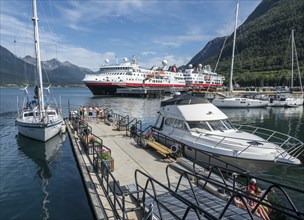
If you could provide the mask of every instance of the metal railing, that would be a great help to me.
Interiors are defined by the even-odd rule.
[[[235,197],[242,197],[253,200],[257,205],[251,210],[247,207],[248,214],[253,219],[252,215],[259,205],[265,206],[291,217],[303,219],[304,213],[300,212],[291,199],[286,191],[291,192],[304,196],[304,191],[287,186],[288,185],[279,184],[250,175],[245,171],[237,167],[227,163],[219,159],[207,154],[209,157],[209,162],[216,160],[222,162],[223,166],[214,166],[207,162],[203,162],[199,160],[199,154],[204,153],[196,150],[193,162],[193,173],[171,165],[167,165],[166,172],[168,184],[167,186],[159,182],[152,177],[139,170],[135,170],[135,182],[136,190],[132,191],[126,191],[125,192],[111,172],[111,168],[107,162],[103,160],[100,153],[104,150],[111,152],[112,150],[103,145],[102,139],[94,135],[91,128],[88,123],[76,117],[70,119],[74,129],[80,138],[85,151],[88,155],[92,155],[93,159],[89,161],[92,164],[98,180],[107,198],[116,219],[127,219],[127,212],[145,208],[147,211],[148,207],[144,203],[147,196],[153,199],[158,207],[159,214],[160,219],[162,215],[160,207],[168,211],[166,207],[159,198],[158,191],[159,187],[183,203],[186,207],[183,219],[186,219],[190,211],[196,213],[199,219],[202,212],[207,218],[214,219],[222,218],[230,205],[233,203]],[[196,198],[196,203],[189,201],[182,196],[178,194],[178,191],[181,179],[174,189],[169,176],[169,170],[173,170],[180,173],[180,178],[186,178],[190,189],[193,189],[193,182],[197,187],[200,179],[206,183],[199,186],[205,188],[207,184],[211,184],[226,191],[230,197],[219,216],[214,216],[207,212],[200,205]],[[131,134],[130,125],[136,124],[136,130],[135,135],[139,137],[143,136],[145,132],[151,130],[154,134],[155,138],[164,138],[166,144],[177,143],[182,147],[187,147],[178,142],[170,138],[159,133],[150,126],[142,131],[141,126],[141,121],[136,119],[131,120],[125,116],[116,115],[115,118],[128,120],[126,135]],[[247,186],[250,178],[255,178],[261,182],[268,183],[268,187],[261,198],[253,197],[249,197],[247,192],[238,186],[243,185]],[[277,189],[287,201],[289,207],[283,206],[277,203],[271,202],[271,204],[264,202],[267,195],[271,192],[273,188]],[[132,208],[126,208],[126,196],[133,195],[139,203]],[[199,171],[198,163],[208,171],[206,175],[201,175]],[[143,176],[147,179],[144,185],[139,184],[139,175]],[[220,178],[214,179],[212,174],[216,174]],[[174,212],[171,215],[179,219]],[[95,137],[93,142],[88,137]],[[238,173],[234,171],[238,168]],[[192,197],[195,198],[195,192]],[[112,112],[113,116],[116,113]]]
[[[267,141],[275,144],[283,150],[280,154],[275,157],[277,158],[281,157],[286,158],[289,154],[289,159],[292,157],[296,158],[301,155],[304,151],[304,146],[303,142],[293,137],[280,132],[279,132],[264,128],[261,128],[249,125],[238,125],[238,129],[242,131],[257,135],[257,136],[261,137]]]
[[[103,140],[95,135],[94,135],[92,131],[92,127],[84,120],[80,119],[78,115],[74,115],[69,117],[74,130],[77,134],[82,144],[82,147],[85,151],[92,166],[97,178],[99,183],[103,190],[115,217],[115,219],[120,219],[124,220],[127,219],[127,213],[141,208],[141,207],[126,208],[126,197],[132,194],[136,193],[136,191],[130,192],[123,191],[120,186],[119,181],[115,179],[115,178],[111,172],[112,171],[111,166],[108,161],[104,160],[101,153],[104,152],[108,152],[111,156],[111,149],[103,145]],[[129,125],[133,122],[138,125],[138,128],[141,129],[141,121],[134,119],[129,122],[129,116],[123,116],[115,113],[110,109],[104,109],[105,115],[110,114],[114,118],[114,122],[118,123],[123,120],[127,124]]]
[[[276,149],[279,153],[274,157],[274,161],[280,158],[286,159],[290,159],[299,157],[304,151],[304,143],[301,141],[295,138],[285,134],[268,129],[255,127],[250,125],[239,125],[238,129],[242,132],[247,132],[256,135],[265,140],[256,140],[234,137],[215,134],[208,132],[199,132],[199,136],[191,137],[193,143],[203,143],[205,147],[216,148],[224,144],[233,145],[240,141],[249,143],[245,147],[242,143],[242,151],[236,151],[231,149],[235,157],[239,157],[243,154],[248,152],[248,149],[250,149],[254,146],[255,148],[257,145],[260,147],[266,148],[264,145],[270,143],[275,144],[268,148],[271,149]],[[180,134],[178,139],[175,140],[183,143],[183,140],[189,139],[189,131],[185,130],[184,132]],[[178,128],[174,128],[173,132]],[[216,138],[212,141],[212,137]],[[179,133],[182,130],[178,129]]]

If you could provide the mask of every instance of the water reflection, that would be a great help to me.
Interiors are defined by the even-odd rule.
[[[25,155],[38,165],[37,173],[40,179],[41,192],[43,196],[41,201],[42,209],[42,216],[41,214],[42,219],[49,219],[50,217],[48,210],[47,203],[49,202],[48,198],[49,194],[47,190],[47,187],[49,183],[49,180],[52,176],[50,166],[56,159],[59,155],[60,150],[65,140],[66,136],[65,134],[61,135],[57,135],[51,139],[46,142],[42,142],[30,139],[22,135],[18,134],[17,139],[18,149]]]

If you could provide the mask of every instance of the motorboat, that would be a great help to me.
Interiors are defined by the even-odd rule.
[[[277,94],[271,95],[269,97],[269,102],[268,106],[273,107],[297,107],[303,105],[303,98],[299,97],[291,96],[290,94],[286,94],[278,93]]]
[[[168,93],[174,91],[178,91],[189,88],[205,88],[214,87],[216,88],[221,87],[225,79],[223,76],[212,71],[209,65],[204,66],[201,64],[194,66],[189,64],[185,71],[179,71],[175,65],[168,65],[168,60],[163,60],[161,66],[154,66],[148,69],[140,66],[135,56],[130,59],[125,57],[121,63],[117,63],[111,64],[109,59],[105,59],[105,64],[101,66],[98,73],[90,74],[86,74],[82,82],[92,91],[93,95],[111,95],[116,94],[117,89],[124,88],[141,88],[139,87],[156,88],[161,89]]]
[[[33,0],[33,17],[34,35],[34,39],[36,59],[36,63],[38,84],[35,86],[33,100],[30,100],[30,96],[28,90],[28,86],[24,87],[25,95],[23,103],[21,107],[17,113],[17,117],[15,121],[15,125],[17,126],[19,133],[27,137],[44,142],[47,141],[59,133],[63,131],[65,127],[61,113],[60,108],[54,108],[45,100],[44,93],[43,81],[42,76],[42,68],[40,54],[39,38],[38,29],[38,22],[36,2],[37,1]],[[47,91],[50,92],[49,87],[46,87]]]
[[[297,157],[304,152],[303,142],[286,134],[271,130],[247,125],[233,125],[225,114],[218,108],[207,100],[196,96],[191,96],[189,93],[184,95],[178,95],[168,100],[162,101],[156,122],[153,129],[164,136],[169,137],[178,143],[180,150],[186,151],[190,149],[198,149],[208,154],[218,157],[222,160],[232,164],[235,164],[249,170],[262,168],[264,169],[279,165],[300,165],[301,161]]]

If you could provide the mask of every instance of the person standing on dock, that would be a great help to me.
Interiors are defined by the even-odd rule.
[[[79,109],[80,120],[84,119],[83,118],[83,107],[81,105]]]
[[[97,120],[99,116],[99,109],[97,105],[95,108],[95,119]]]
[[[87,115],[87,110],[86,106],[83,106],[83,120],[85,120]]]
[[[91,105],[89,108],[89,120],[91,121],[93,117],[93,108]]]

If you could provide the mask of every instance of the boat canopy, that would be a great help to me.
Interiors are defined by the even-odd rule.
[[[211,103],[208,100],[203,98],[194,96],[187,94],[183,95],[179,95],[167,100],[165,100],[161,102],[161,106],[174,105],[185,105],[194,104]]]
[[[204,104],[204,108],[202,108],[201,104],[192,104],[191,106],[187,105],[189,106],[184,105],[178,106],[178,109],[183,118],[187,121],[214,121],[228,119],[228,117],[221,111],[216,107],[210,103],[206,103]]]
[[[224,120],[228,118],[224,113],[206,99],[197,96],[193,96],[186,94],[188,95],[183,95],[175,97],[171,99],[167,100],[161,102],[161,107],[167,107],[164,110],[164,115],[168,117],[174,115],[174,117],[188,121],[209,121]]]

